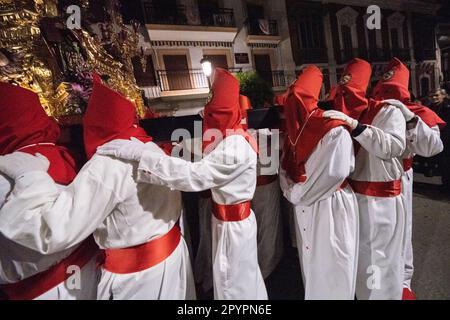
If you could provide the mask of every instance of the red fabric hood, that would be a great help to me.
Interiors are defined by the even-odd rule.
[[[353,59],[347,66],[338,85],[331,90],[328,99],[333,101],[334,109],[342,112],[355,119],[359,119],[362,113],[368,107],[368,101],[366,97],[366,92],[371,76],[371,66],[367,61],[360,59]]]
[[[251,135],[247,133],[245,128],[242,126],[241,121],[243,117],[240,104],[239,83],[237,79],[229,72],[221,68],[216,68],[214,72],[214,78],[208,102],[204,108],[203,129],[203,134],[210,129],[216,129],[220,131],[223,139],[230,134],[230,130],[233,130],[231,134],[242,134],[256,152],[258,150],[256,142]],[[203,150],[205,151],[210,145],[214,146],[219,142],[215,141],[209,141],[203,140]]]
[[[377,84],[373,92],[373,99],[380,101],[388,99],[396,99],[404,103],[408,108],[422,119],[430,128],[437,125],[441,129],[445,128],[446,123],[434,112],[430,109],[420,104],[412,102],[408,88],[410,73],[406,65],[404,65],[398,58],[393,58],[386,68],[382,78]]]
[[[130,101],[118,93],[103,85],[99,75],[93,74],[93,89],[83,121],[84,139],[86,154],[89,160],[95,154],[97,147],[116,139],[128,139],[134,137],[144,142],[148,142],[152,140],[138,124],[135,105]]]
[[[332,129],[338,126],[348,127],[343,121],[327,119],[323,117],[323,110],[319,109],[317,105],[323,78],[322,72],[315,66],[308,66],[302,73],[290,88],[285,103],[284,112],[286,119],[287,136],[285,140],[283,161],[282,166],[292,180],[297,183],[306,181],[305,170],[305,164],[321,139]]]
[[[59,127],[55,120],[47,115],[40,103],[38,95],[31,91],[8,83],[0,82],[0,155],[3,155],[18,151],[34,154],[38,152],[47,157],[50,163],[48,173],[57,183],[66,185],[70,183],[76,175],[76,165],[74,160],[66,148],[55,145],[59,137],[60,131]]]

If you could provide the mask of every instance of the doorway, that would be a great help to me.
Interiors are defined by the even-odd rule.
[[[163,57],[165,68],[165,75],[161,75],[166,78],[164,83],[168,84],[168,90],[181,90],[192,89],[192,84],[189,72],[189,68],[187,59],[187,55],[164,55]]]
[[[273,82],[271,66],[271,59],[269,54],[254,54],[255,69],[258,74],[269,84],[273,87]]]

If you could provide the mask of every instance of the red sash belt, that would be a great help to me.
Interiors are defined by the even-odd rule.
[[[119,249],[108,249],[104,250],[104,260],[102,264],[103,268],[113,273],[120,274],[127,274],[142,271],[150,268],[162,262],[170,256],[175,250],[180,242],[181,236],[180,228],[178,222],[168,233],[156,239],[147,242],[143,244],[132,247]]]
[[[258,186],[262,186],[267,185],[277,180],[278,175],[274,174],[276,175],[261,175],[257,177],[257,180],[256,185]]]
[[[412,170],[413,162],[413,158],[406,158],[404,159],[403,160],[403,167],[405,172],[410,170],[411,168]]]
[[[250,214],[250,209],[251,205],[250,201],[246,201],[238,204],[228,205],[217,204],[213,200],[212,205],[212,209],[214,216],[218,219],[222,221],[240,221],[246,219]]]
[[[349,182],[347,178],[340,186],[338,190],[338,191],[346,188],[349,184]]]
[[[44,271],[15,283],[2,285],[0,286],[0,290],[4,298],[11,300],[31,300],[36,298],[47,292],[53,288],[66,281],[73,274],[67,272],[68,268],[75,265],[82,269],[98,252],[98,248],[93,238],[91,237],[83,242],[74,252],[57,264]]]
[[[392,181],[386,182],[374,182],[360,181],[350,180],[349,182],[351,186],[355,193],[371,196],[378,197],[393,197],[397,196],[401,194],[401,180]]]

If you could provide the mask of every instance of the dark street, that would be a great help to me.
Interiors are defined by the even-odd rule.
[[[414,195],[413,238],[414,260],[415,269],[412,284],[418,300],[429,300],[434,299],[443,300],[450,299],[450,194],[445,194],[440,187],[440,177],[426,178],[420,174],[415,175]],[[286,246],[284,257],[273,274],[267,279],[267,283],[270,299],[303,299],[303,291],[298,257],[296,249]]]

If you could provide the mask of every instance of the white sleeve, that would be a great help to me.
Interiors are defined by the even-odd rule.
[[[384,160],[400,157],[403,153],[406,147],[405,135],[406,127],[405,119],[400,110],[393,106],[384,106],[374,119],[374,126],[370,125],[360,134],[355,138],[367,152],[375,156]]]
[[[349,133],[345,129],[338,127],[329,132],[322,139],[315,150],[305,164],[306,178],[306,182],[293,184],[290,180],[285,178],[285,173],[280,174],[280,181],[281,187],[286,198],[295,205],[310,206],[316,202],[327,198],[337,191],[341,185],[354,169],[355,163],[352,140]]]
[[[120,170],[120,166],[114,167],[120,172],[111,172],[112,166],[108,165],[108,161],[115,161],[107,157],[94,156],[83,168],[72,183],[61,191],[51,177],[46,172],[31,172],[16,181],[12,194],[0,212],[0,232],[7,238],[26,247],[44,254],[51,254],[71,247],[88,237],[123,198],[126,194],[126,185],[123,181],[126,174]]]
[[[139,164],[138,171],[138,181],[141,182],[167,186],[170,188],[188,192],[192,192],[201,191],[224,185],[233,180],[240,175],[248,168],[256,163],[256,154],[245,139],[242,136],[236,135],[225,139],[210,153],[201,160],[197,162],[191,162],[178,158],[152,152],[145,151]]]
[[[6,200],[8,196],[11,191],[12,187],[12,183],[9,178],[8,178],[4,175],[1,172],[0,174],[0,209],[1,209]]]
[[[413,153],[425,157],[431,157],[443,151],[443,145],[442,141],[440,137],[440,131],[438,125],[431,128],[420,119],[420,116],[417,123],[415,127],[411,129],[406,131],[406,138],[408,149]]]

